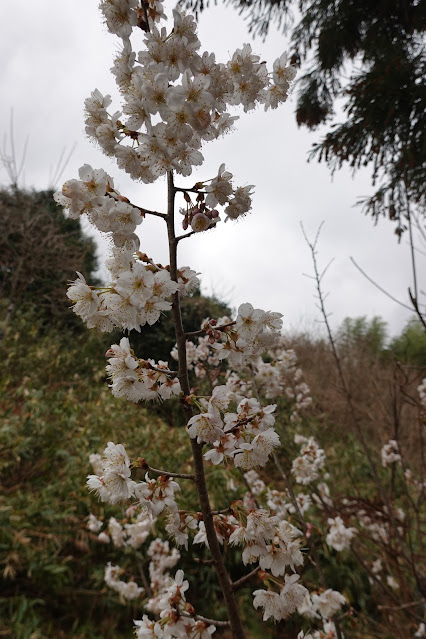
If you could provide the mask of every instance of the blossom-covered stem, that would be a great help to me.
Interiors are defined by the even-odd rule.
[[[214,565],[228,611],[230,626],[234,639],[246,639],[236,600],[229,577],[227,573],[220,547],[216,534],[205,477],[202,451],[203,445],[197,443],[196,439],[191,439],[191,443],[194,461],[195,480],[208,542],[212,557],[215,561]],[[188,373],[186,351],[186,337],[183,329],[181,313],[179,291],[173,294],[172,312],[174,323],[179,365],[179,379],[184,396],[190,396],[190,387]],[[168,190],[168,207],[167,222],[170,264],[170,275],[172,280],[178,282],[177,265],[177,247],[174,218],[174,202],[176,191],[174,185],[172,172],[168,172],[167,176]],[[188,422],[192,416],[192,408],[187,404],[182,404],[185,417]]]
[[[156,474],[163,475],[167,477],[176,478],[195,480],[195,475],[191,474],[178,473],[174,473],[158,469],[156,469],[148,465],[147,469],[152,472]]]
[[[276,453],[274,451],[273,456],[274,464],[281,475],[284,481],[289,494],[297,516],[299,524],[305,527],[305,523],[298,503],[290,480],[287,474],[282,467],[279,461]]]
[[[290,479],[282,467],[275,452],[273,455],[274,462],[284,481],[289,494],[300,524],[303,528],[306,534],[308,530],[308,527],[296,499]],[[322,586],[326,590],[327,588],[327,584],[323,570],[322,571],[321,561],[314,541],[311,539],[310,550],[314,558],[315,564]],[[337,617],[332,617],[335,625],[337,639],[342,639],[342,634]]]
[[[306,535],[309,529],[296,498],[290,478],[288,474],[282,467],[277,455],[274,451],[273,455],[273,459],[276,467],[283,479],[285,484],[297,516],[298,520]],[[323,572],[319,555],[314,541],[311,539],[310,550],[312,555],[313,555],[316,568],[323,588],[326,590],[328,586]],[[342,639],[342,635],[337,616],[333,618],[336,630],[337,639]],[[260,401],[260,397],[253,370],[252,371],[253,386],[259,401]],[[320,495],[318,495],[325,508],[326,507]]]
[[[257,574],[260,570],[260,566],[257,566],[256,568],[246,575],[245,575],[238,580],[234,582],[233,581],[232,587],[234,591],[238,590],[242,587]]]

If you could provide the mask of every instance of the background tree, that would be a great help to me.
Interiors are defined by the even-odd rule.
[[[83,234],[79,221],[69,219],[65,217],[62,210],[53,199],[51,191],[35,192],[13,188],[0,191],[0,293],[6,304],[2,333],[16,308],[24,306],[34,306],[51,321],[61,315],[61,321],[68,325],[74,324],[74,320],[69,319],[69,302],[64,293],[64,288],[68,280],[75,277],[75,270],[93,274],[96,269],[96,247],[94,241]]]
[[[338,330],[337,337],[339,350],[343,356],[348,353],[358,352],[366,350],[377,356],[384,351],[387,339],[387,333],[386,322],[381,318],[376,316],[369,320],[365,316],[353,318],[346,317],[341,324]]]
[[[393,338],[389,346],[389,349],[397,359],[404,363],[408,363],[420,366],[426,366],[426,336],[423,327],[420,322],[412,319],[404,328],[400,335]]]

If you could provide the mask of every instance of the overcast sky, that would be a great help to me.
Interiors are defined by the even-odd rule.
[[[242,114],[234,132],[221,140],[205,144],[203,152],[206,162],[183,183],[188,186],[198,180],[213,177],[222,161],[234,175],[236,185],[255,184],[253,213],[237,223],[222,223],[213,231],[195,236],[181,243],[179,264],[190,266],[202,274],[203,291],[215,294],[235,307],[248,300],[256,307],[283,313],[287,329],[317,329],[320,316],[315,304],[313,282],[303,274],[312,274],[310,253],[301,233],[300,221],[310,236],[314,236],[320,223],[324,222],[319,244],[319,263],[323,266],[334,259],[323,282],[332,323],[335,328],[345,316],[380,315],[388,322],[391,333],[397,333],[412,315],[375,289],[356,269],[350,261],[351,255],[365,271],[396,298],[408,303],[407,287],[412,285],[409,249],[406,238],[398,245],[392,224],[383,219],[377,226],[354,206],[358,198],[372,192],[368,171],[358,172],[353,180],[349,171],[338,171],[332,179],[326,165],[306,162],[308,150],[321,134],[298,129],[294,119],[295,97],[291,97],[288,102],[275,111],[265,113],[260,109],[251,114]],[[165,179],[149,186],[134,183],[84,137],[83,102],[94,88],[116,97],[113,111],[121,107],[109,69],[120,41],[105,30],[97,8],[98,0],[23,0],[17,7],[5,2],[0,3],[0,112],[3,134],[9,135],[10,108],[14,110],[15,144],[19,154],[28,133],[29,143],[22,183],[29,187],[46,188],[61,151],[76,147],[61,182],[77,176],[78,168],[85,163],[111,172],[119,190],[137,205],[164,210],[166,203]],[[244,20],[232,9],[221,4],[202,13],[198,27],[203,50],[215,51],[217,60],[224,61],[244,42],[250,42],[255,52],[270,64],[286,49],[286,38],[272,31],[266,42],[249,37]],[[140,228],[141,248],[156,261],[167,263],[167,247],[163,220],[147,218]],[[424,256],[419,253],[418,270],[424,272]],[[7,185],[7,174],[2,171],[0,181]],[[100,241],[100,253],[105,256],[105,242]]]

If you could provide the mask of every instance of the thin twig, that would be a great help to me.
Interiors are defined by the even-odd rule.
[[[175,192],[181,192],[185,193],[187,192],[199,194],[200,193],[207,193],[204,191],[199,190],[192,188],[186,188],[178,187],[174,187]]]
[[[150,466],[147,466],[147,470],[148,470],[154,473],[168,477],[174,478],[189,479],[195,481],[195,475],[191,474],[178,473],[174,473],[158,469],[156,469]]]
[[[257,566],[257,567],[247,574],[236,581],[232,583],[232,589],[235,591],[241,588],[257,574],[260,570],[260,566]]]
[[[401,306],[409,311],[413,312],[413,309],[399,300],[392,296],[389,292],[384,289],[376,282],[364,272],[362,268],[356,263],[353,257],[350,257],[350,259],[356,268],[360,271],[363,276],[379,290],[388,297]]]
[[[180,236],[177,236],[174,241],[177,243],[182,240],[187,238],[195,234],[196,232],[197,231],[192,231],[190,232],[189,232]]]
[[[216,626],[217,627],[229,628],[230,626],[230,622],[228,621],[224,621],[211,619],[197,614],[191,614],[184,611],[181,612],[182,616],[193,618],[194,618],[207,624]]]
[[[202,329],[199,330],[190,332],[185,332],[184,335],[186,339],[190,339],[189,338],[202,336],[206,334],[206,330]],[[214,330],[223,331],[232,326],[236,324],[236,323],[237,322],[233,321],[226,324],[219,326],[213,326]]]
[[[398,606],[390,606],[378,605],[378,609],[385,610],[401,610],[412,607],[423,605],[426,603],[426,599],[422,599],[415,602],[413,602],[402,604]]]
[[[410,288],[408,290],[409,296],[415,311],[424,328],[425,328],[426,331],[426,322],[425,318],[421,312],[418,305],[417,297],[413,296],[411,291]]]

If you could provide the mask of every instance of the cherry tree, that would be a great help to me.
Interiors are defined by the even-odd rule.
[[[79,171],[79,180],[68,180],[56,197],[74,219],[84,215],[101,232],[110,234],[113,250],[107,266],[111,274],[111,284],[102,288],[90,287],[81,273],[66,293],[74,304],[74,310],[90,327],[109,332],[116,326],[128,332],[155,323],[163,312],[171,312],[174,318],[178,371],[170,370],[168,363],[137,358],[126,336],[108,351],[112,394],[136,402],[180,397],[193,452],[193,475],[148,469],[145,483],[131,479],[131,463],[122,444],[107,444],[100,473],[89,477],[88,485],[104,501],[114,504],[134,497],[145,513],[154,519],[166,511],[170,519],[168,531],[180,543],[187,543],[191,520],[179,511],[175,498],[180,488],[175,479],[195,481],[202,515],[202,526],[228,611],[233,637],[245,637],[233,585],[224,563],[205,480],[203,448],[207,443],[213,446],[204,456],[216,463],[225,457],[244,470],[264,465],[280,440],[273,428],[273,407],[253,406],[243,417],[228,411],[230,400],[225,388],[218,386],[204,405],[190,393],[186,348],[188,337],[182,324],[179,299],[199,284],[197,273],[187,266],[178,266],[178,244],[183,240],[218,225],[223,214],[225,221],[238,219],[251,209],[252,186],[234,186],[232,174],[222,164],[215,176],[197,181],[192,189],[175,186],[175,175],[188,176],[203,163],[202,146],[228,132],[238,118],[226,110],[241,105],[246,113],[261,104],[268,111],[286,100],[295,71],[283,53],[274,63],[271,73],[247,43],[225,63],[216,62],[214,53],[201,52],[194,18],[174,9],[170,31],[164,25],[166,18],[161,1],[105,0],[100,7],[109,31],[122,39],[122,47],[112,70],[123,99],[121,111],[110,112],[111,98],[95,90],[85,103],[87,134],[135,180],[148,184],[167,175],[167,211],[151,211],[132,203],[115,189],[113,178],[104,171],[85,165]],[[255,361],[266,348],[272,347],[280,341],[281,314],[262,311],[244,303],[233,322],[207,321],[201,330],[217,350],[218,358],[240,363]],[[278,521],[265,510],[230,514],[224,524],[231,542],[245,544],[248,564],[275,534]],[[187,583],[179,570],[158,603],[166,636],[200,636],[199,619],[184,613]],[[168,239],[170,264],[165,268],[140,250],[136,227],[149,215],[164,219]],[[305,591],[296,574],[286,577],[279,594],[273,593],[275,616],[286,617],[294,610]],[[265,619],[270,615],[272,591],[257,591],[253,605],[265,607]],[[180,225],[184,233],[176,233],[176,197],[180,194],[183,198]],[[137,623],[139,636],[145,636],[154,623],[145,618]],[[134,52],[132,35],[142,36],[144,49]],[[215,625],[210,623],[203,636],[211,635]],[[108,581],[114,581],[115,571],[111,569]]]
[[[297,572],[304,562],[302,538],[311,538],[312,526],[304,514],[314,503],[325,520],[325,542],[338,553],[350,548],[359,531],[335,509],[327,482],[326,455],[315,437],[296,436],[299,453],[292,462],[290,474],[282,468],[277,451],[281,441],[276,425],[274,398],[286,396],[292,400],[291,421],[297,425],[312,400],[294,353],[282,347],[282,314],[254,308],[250,303],[241,304],[235,318],[206,318],[199,330],[188,332],[182,322],[180,301],[200,284],[197,271],[177,261],[181,241],[196,241],[198,234],[243,217],[250,211],[253,186],[236,186],[231,172],[223,163],[212,177],[198,176],[191,189],[178,185],[179,176],[187,177],[203,163],[203,146],[230,131],[238,118],[227,110],[233,107],[275,109],[286,100],[295,71],[284,53],[274,61],[271,72],[246,43],[224,63],[216,61],[214,53],[202,52],[193,17],[175,8],[169,29],[161,0],[105,0],[99,5],[109,31],[119,37],[123,44],[112,69],[122,98],[121,111],[113,111],[111,98],[96,89],[85,102],[86,134],[134,180],[146,184],[167,177],[167,205],[162,212],[131,202],[115,188],[113,178],[103,170],[83,165],[78,178],[67,181],[55,198],[75,220],[83,215],[111,240],[111,254],[106,264],[111,280],[105,287],[90,286],[80,272],[67,291],[75,312],[90,327],[108,333],[117,327],[127,333],[155,324],[164,312],[173,316],[176,343],[169,362],[150,359],[149,353],[135,354],[127,335],[109,348],[107,370],[113,396],[132,402],[180,400],[192,454],[192,471],[186,474],[177,469],[156,469],[149,464],[149,450],[131,460],[123,444],[108,442],[103,455],[92,454],[88,486],[103,503],[127,505],[125,523],[112,516],[107,526],[92,513],[86,525],[102,542],[137,548],[145,544],[159,519],[163,519],[168,539],[154,538],[145,553],[149,560],[149,577],[144,584],[124,579],[120,566],[107,564],[104,581],[124,599],[142,602],[147,613],[134,622],[137,638],[210,638],[217,628],[230,627],[234,639],[247,637],[236,594],[256,576],[265,586],[253,591],[253,607],[261,610],[264,620],[282,621],[295,612],[322,623],[323,629],[298,638],[343,637],[336,615],[346,603],[345,596],[327,586],[314,545],[312,550],[322,587],[310,593]],[[198,613],[185,597],[189,586],[182,569],[173,570],[180,560],[179,547],[188,548],[189,543],[207,546],[227,608],[228,620],[211,619]],[[233,468],[246,487],[245,497],[213,510],[205,475],[205,466]],[[162,219],[169,248],[169,266],[155,263],[135,232],[140,224],[151,216]],[[238,580],[232,582],[222,549],[225,545],[240,547],[247,572]],[[280,490],[267,487],[257,472],[272,459],[286,487]],[[189,511],[178,506],[182,481],[194,483],[198,497],[197,509]],[[384,463],[398,463],[397,442],[389,442],[383,453]],[[190,374],[207,381],[208,393],[191,389]],[[144,45],[140,52],[133,49],[135,41]],[[144,481],[139,480],[141,470],[145,471]]]

